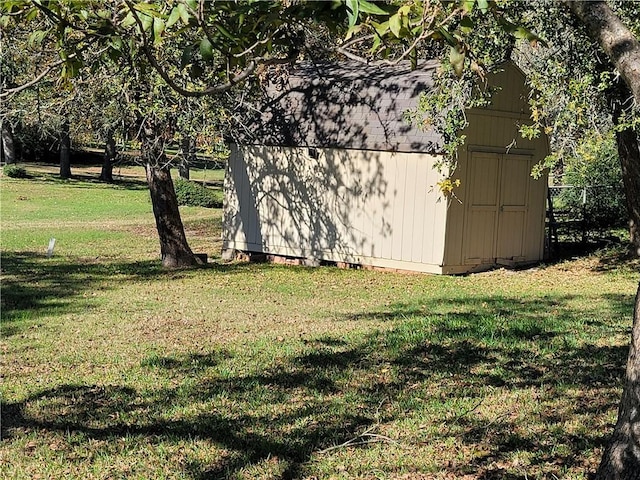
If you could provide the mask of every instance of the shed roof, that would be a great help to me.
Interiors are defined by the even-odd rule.
[[[403,118],[405,111],[416,108],[421,93],[432,88],[434,84],[433,75],[439,62],[431,61],[412,71],[408,62],[395,65],[363,64],[351,62],[337,64],[301,65],[292,72],[284,85],[269,87],[258,111],[250,119],[252,131],[245,130],[237,141],[243,144],[320,147],[411,152],[440,152],[443,144],[442,137],[433,130],[423,131],[413,126]]]

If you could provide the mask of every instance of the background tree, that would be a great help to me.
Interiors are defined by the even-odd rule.
[[[74,118],[77,122],[76,135],[79,139],[79,143],[85,146],[104,145],[103,160],[99,180],[109,183],[113,182],[113,168],[118,159],[118,143],[124,145],[129,131],[133,129],[133,115],[128,98],[127,78],[130,71],[125,67],[119,69],[113,68],[103,68],[100,74],[85,75],[81,73],[78,77],[73,79],[74,89],[82,100],[74,105]]]
[[[1,134],[0,138],[1,148],[0,153],[2,156],[1,161],[7,164],[12,164],[17,162],[16,153],[15,142],[13,132],[13,128],[9,121],[1,121],[0,130],[1,128]]]
[[[170,172],[171,160],[166,156],[165,147],[174,134],[178,107],[167,88],[191,99],[232,91],[260,68],[270,65],[291,62],[298,58],[308,24],[312,22],[311,11],[316,11],[329,22],[332,4],[317,4],[310,7],[305,4],[270,2],[198,2],[194,0],[177,0],[173,2],[137,2],[127,0],[105,4],[91,1],[36,1],[16,0],[2,3],[2,25],[32,31],[37,43],[52,45],[59,54],[59,60],[42,63],[40,72],[27,84],[6,89],[1,95],[7,99],[53,72],[60,73],[64,83],[84,72],[94,75],[121,64],[127,65],[131,76],[130,100],[134,106],[136,123],[160,241],[163,265],[173,267],[197,264],[199,260],[191,251],[186,240],[176,201]]]
[[[59,160],[59,151],[62,134],[63,116],[59,114],[66,108],[69,98],[69,92],[64,85],[57,83],[56,78],[42,78],[37,82],[33,82],[34,78],[39,72],[39,65],[55,63],[55,56],[51,50],[40,45],[40,36],[35,35],[23,25],[8,24],[3,30],[3,47],[0,51],[1,92],[6,92],[16,87],[26,85],[30,87],[14,95],[4,97],[0,103],[0,117],[3,127],[3,132],[7,141],[2,144],[4,148],[10,146],[13,139],[13,149],[14,161],[28,157],[39,159],[51,156],[55,152]],[[11,43],[5,39],[12,38]]]

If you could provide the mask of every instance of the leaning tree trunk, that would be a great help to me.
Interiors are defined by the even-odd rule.
[[[631,343],[626,368],[625,382],[618,412],[618,417],[614,432],[605,450],[595,480],[640,480],[640,305],[640,284],[635,302]],[[616,133],[616,137],[630,221],[630,234],[633,247],[640,255],[640,150],[636,131],[632,128],[619,125],[624,110],[623,105],[629,97],[628,89],[621,85],[609,92],[615,122],[619,128]]]
[[[147,180],[160,243],[162,263],[163,267],[172,268],[191,266],[203,263],[195,256],[188,244],[181,219],[173,183],[170,172],[170,166],[166,159],[162,140],[151,123],[146,122],[142,131],[143,136],[142,143],[142,154],[145,166]]]
[[[636,295],[631,340],[626,369],[626,375],[622,398],[619,405],[618,418],[613,434],[605,450],[600,466],[596,475],[596,480],[640,480],[640,413],[638,409],[640,402],[640,370],[637,366],[640,362],[640,284]]]
[[[618,412],[618,419],[612,436],[606,448],[596,476],[597,480],[640,480],[640,284],[635,300],[632,336],[627,363],[625,382]],[[636,104],[640,104],[640,43],[605,2],[599,1],[584,2],[564,0],[566,5],[586,28],[590,37],[598,43],[620,75],[627,88],[614,94],[613,112],[615,121],[619,123],[622,104],[635,100]],[[619,126],[617,140],[629,213],[631,218],[631,232],[633,244],[636,250],[640,250],[640,239],[637,232],[640,222],[640,157],[636,132],[630,127]],[[626,98],[621,98],[621,93],[627,90]]]
[[[10,123],[6,121],[3,121],[1,127],[1,136],[0,138],[2,146],[0,153],[2,154],[2,160],[7,164],[11,164],[16,163],[16,152],[13,131]]]
[[[61,126],[60,137],[60,177],[64,179],[71,178],[70,147],[70,140],[69,123],[66,119]]]

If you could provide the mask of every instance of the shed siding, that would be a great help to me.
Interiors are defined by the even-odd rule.
[[[423,154],[378,152],[332,149],[316,149],[311,156],[308,148],[253,146],[233,147],[225,183],[224,248],[239,250],[412,270],[440,272],[444,253],[444,236],[446,216],[446,201],[440,201],[435,185],[442,177],[433,168],[435,157]]]
[[[489,84],[500,85],[489,108],[467,111],[466,144],[458,151],[458,164],[452,178],[461,180],[461,186],[450,199],[443,198],[436,185],[443,177],[433,166],[439,157],[433,151],[440,145],[433,134],[411,131],[415,141],[394,143],[395,152],[356,149],[378,147],[377,132],[366,113],[352,113],[338,119],[321,116],[334,110],[321,108],[334,97],[303,97],[312,103],[301,119],[284,126],[306,128],[305,120],[324,128],[318,135],[294,134],[285,129],[282,139],[275,134],[272,146],[233,146],[225,182],[225,210],[223,222],[223,249],[247,251],[435,273],[461,273],[501,263],[512,264],[540,261],[544,254],[544,234],[546,177],[535,180],[530,175],[531,168],[548,154],[548,141],[544,136],[531,140],[521,138],[517,126],[528,121],[528,94],[522,73],[514,65],[506,64],[503,71],[489,77]],[[348,135],[351,143],[339,138],[331,143],[332,126],[338,123],[357,127],[357,121],[365,122]],[[399,90],[392,101],[403,105],[417,96],[417,91]],[[375,89],[370,92],[382,106],[391,101]],[[398,119],[397,104],[379,111]],[[343,90],[331,84],[339,98]]]

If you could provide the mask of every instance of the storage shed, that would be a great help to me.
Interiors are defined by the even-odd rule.
[[[489,83],[499,87],[489,108],[469,110],[465,144],[459,151],[458,166],[452,177],[462,181],[452,197],[445,197],[436,185],[443,177],[436,166],[443,160],[442,138],[434,131],[417,129],[404,120],[405,111],[416,107],[421,93],[433,87],[433,75],[439,63],[430,61],[414,71],[406,65],[383,66],[354,64],[302,66],[279,85],[270,87],[267,100],[233,143],[225,180],[225,202],[223,224],[223,257],[232,258],[239,253],[267,255],[272,258],[301,259],[310,264],[333,263],[447,274],[475,271],[502,264],[511,266],[536,262],[543,258],[547,178],[533,179],[530,174],[533,165],[549,154],[547,138],[521,139],[518,125],[529,121],[528,94],[523,73],[510,62],[488,78]]]

